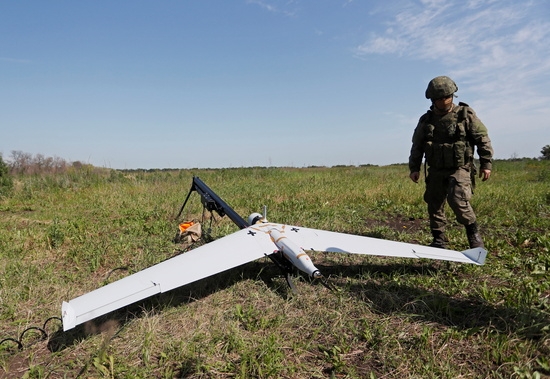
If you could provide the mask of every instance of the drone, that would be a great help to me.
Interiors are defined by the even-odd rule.
[[[193,249],[68,301],[63,301],[61,309],[64,332],[78,325],[157,294],[169,291],[267,256],[285,273],[287,282],[291,288],[295,290],[290,275],[295,268],[314,279],[323,279],[321,271],[316,267],[306,251],[316,251],[412,258],[421,258],[483,265],[488,251],[481,247],[461,251],[457,251],[369,237],[269,222],[264,208],[264,214],[252,213],[246,221],[238,214],[198,177],[195,176],[188,194],[177,217],[181,214],[192,193],[197,192],[200,196],[204,209],[228,217],[239,227],[238,231]]]

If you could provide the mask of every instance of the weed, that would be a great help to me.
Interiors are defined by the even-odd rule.
[[[60,223],[58,218],[55,218],[52,223],[49,227],[47,237],[48,245],[51,249],[55,249],[63,244],[65,238],[65,234],[64,234],[62,225]]]

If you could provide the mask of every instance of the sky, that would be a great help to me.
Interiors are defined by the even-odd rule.
[[[459,87],[457,100],[469,104],[488,128],[497,159],[540,157],[542,148],[550,142],[550,2],[544,0],[368,0],[121,0],[0,1],[0,154],[8,162],[13,151],[59,158],[115,169],[268,167],[295,167],[407,163],[412,134],[419,118],[431,105],[424,95],[428,82],[439,74],[452,77]]]

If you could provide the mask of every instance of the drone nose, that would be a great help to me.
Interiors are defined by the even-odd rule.
[[[317,270],[313,272],[311,276],[312,276],[313,279],[322,278],[323,276],[319,270]]]

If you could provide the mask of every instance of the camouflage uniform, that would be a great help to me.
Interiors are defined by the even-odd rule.
[[[444,236],[446,221],[444,208],[446,200],[456,216],[458,222],[466,227],[468,237],[471,247],[484,246],[477,230],[476,216],[470,204],[476,172],[474,164],[474,146],[476,146],[480,161],[480,170],[491,170],[493,151],[486,127],[467,104],[459,103],[458,105],[452,104],[452,110],[444,114],[439,114],[435,110],[433,104],[428,112],[421,117],[413,135],[409,163],[410,172],[420,172],[423,157],[425,156],[428,169],[424,199],[428,206],[430,225],[434,239],[432,246],[445,247],[446,237]],[[471,240],[472,236],[479,239],[477,243]]]

